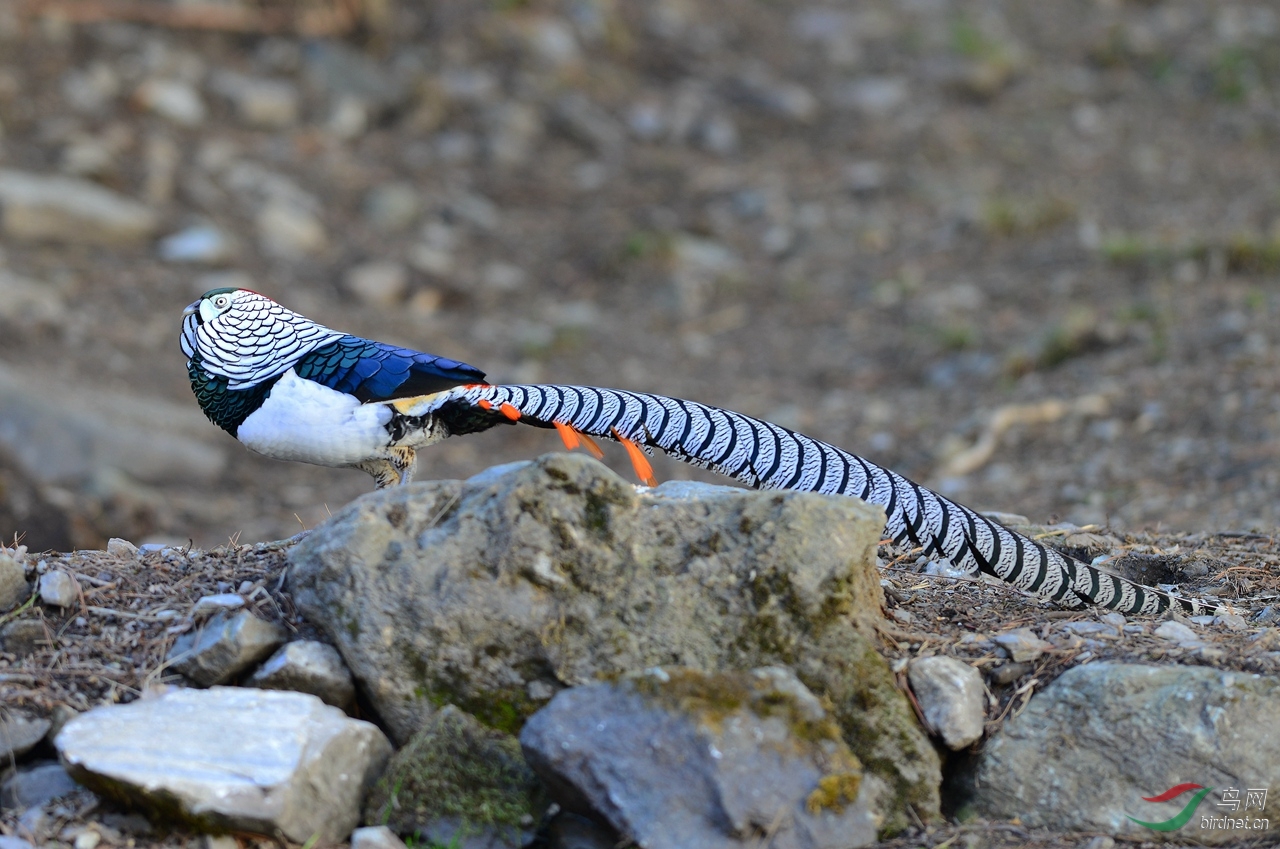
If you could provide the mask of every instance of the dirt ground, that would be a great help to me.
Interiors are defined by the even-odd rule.
[[[1112,548],[1163,581],[1261,610],[1278,592],[1280,381],[1280,12],[1271,4],[1096,0],[1032,4],[986,0],[869,0],[857,4],[691,0],[548,0],[390,4],[390,23],[357,29],[337,47],[294,34],[227,33],[24,14],[31,4],[0,0],[0,169],[82,176],[151,205],[163,220],[157,237],[212,224],[235,245],[209,263],[172,262],[154,239],[109,248],[0,235],[0,270],[44,285],[59,306],[40,321],[0,309],[0,366],[43,402],[104,398],[138,413],[129,425],[143,441],[195,408],[177,341],[181,309],[208,287],[240,280],[325,324],[475,363],[495,382],[536,380],[633,388],[709,402],[772,420],[862,454],[967,504],[1114,533]],[[0,696],[44,709],[128,698],[158,679],[173,620],[203,594],[249,582],[260,614],[301,627],[278,586],[280,549],[253,545],[290,536],[373,486],[366,475],[255,458],[215,428],[182,420],[180,431],[218,461],[201,479],[98,457],[95,467],[51,472],[58,458],[24,450],[0,408],[0,530],[41,548],[100,548],[110,536],[196,546],[198,557],[150,554],[135,568],[85,554],[48,555],[96,588],[64,618],[27,611],[47,628],[41,650],[25,660],[1,657]],[[1064,646],[992,693],[991,719],[1007,716],[1080,656],[1172,660],[1275,673],[1280,646],[1213,625],[1211,651],[1173,648],[1147,630],[1076,646],[1062,619],[1005,590],[920,574],[890,551],[894,621],[885,639],[893,658],[938,651],[994,666],[971,636],[1028,624]],[[507,427],[433,448],[420,459],[418,477],[459,477],[558,448],[554,433]],[[893,841],[889,846],[1085,846],[1088,842],[1005,827],[953,826]],[[293,86],[296,110],[264,122],[238,110],[227,71]],[[264,192],[292,196],[322,234],[284,245],[262,216]],[[154,80],[182,83],[204,104],[199,121],[180,120],[145,95]],[[370,262],[392,263],[399,284],[388,293],[360,287],[358,272]],[[720,479],[659,459],[658,478]],[[615,469],[630,473],[623,451],[606,446]]]
[[[861,453],[974,506],[1125,529],[1264,530],[1277,526],[1276,276],[1280,266],[1279,23],[1270,5],[1163,2],[866,2],[850,8],[787,2],[570,2],[401,4],[389,30],[348,40],[396,90],[369,106],[363,132],[334,129],[335,92],[307,40],[25,18],[6,0],[0,61],[0,167],[43,173],[76,169],[161,211],[163,235],[206,221],[234,236],[239,251],[211,266],[163,261],[152,242],[110,249],[3,238],[4,266],[55,289],[66,309],[52,325],[3,324],[2,363],[52,392],[94,390],[194,409],[176,339],[180,310],[221,272],[242,272],[260,290],[330,325],[464,359],[487,370],[491,379],[584,382],[661,392],[757,414]],[[371,487],[364,475],[263,461],[213,429],[205,438],[226,452],[225,468],[207,481],[126,478],[103,492],[86,480],[54,481],[59,502],[91,514],[78,544],[113,536],[211,545],[282,538]],[[290,181],[315,202],[324,242],[284,259],[259,234],[260,198],[216,169],[228,158]],[[508,429],[436,447],[422,459],[420,476],[454,477],[555,448],[554,435]],[[296,84],[301,102],[291,122],[264,130],[242,119],[212,81],[225,70]],[[188,127],[148,110],[135,90],[150,78],[192,80],[207,114]],[[948,462],[977,441],[997,410],[1061,400],[1059,414],[1007,427],[986,459],[957,474]],[[405,264],[408,291],[370,304],[343,285],[350,268],[372,259]],[[378,187],[409,186],[418,210],[389,224],[370,213]],[[149,185],[165,159],[156,150],[177,150],[170,187]],[[444,246],[449,262],[413,259],[421,246]],[[107,161],[77,165],[72,152],[88,145]],[[661,478],[694,474],[673,462],[657,467]]]

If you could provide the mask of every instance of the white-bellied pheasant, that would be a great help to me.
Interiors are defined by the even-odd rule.
[[[774,424],[712,406],[646,393],[568,385],[489,385],[480,370],[457,361],[344,334],[319,325],[257,293],[241,289],[215,289],[185,309],[181,343],[195,395],[209,418],[252,450],[269,457],[366,470],[382,487],[409,480],[416,450],[446,438],[517,422],[557,429],[569,449],[584,442],[598,453],[592,435],[623,443],[641,480],[654,484],[645,454],[654,448],[759,488],[795,490],[858,497],[886,509],[886,534],[899,543],[910,542],[928,556],[939,556],[967,573],[986,573],[1041,598],[1070,608],[1094,603],[1126,613],[1156,614],[1174,605],[1195,613],[1215,606],[1143,586],[1047,547],[868,460]]]

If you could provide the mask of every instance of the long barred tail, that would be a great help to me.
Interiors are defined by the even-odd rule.
[[[854,496],[883,507],[887,515],[886,532],[898,545],[909,541],[927,556],[938,555],[969,574],[984,572],[1040,598],[1071,608],[1093,603],[1127,614],[1158,614],[1173,605],[1194,614],[1230,609],[1143,586],[1073,558],[1009,529],[894,472],[831,445],[771,423],[703,404],[646,393],[570,385],[471,385],[434,395],[412,414],[438,414],[454,434],[473,432],[505,419],[621,441],[631,449],[638,444],[651,454],[653,447],[695,465],[711,469],[758,488]]]

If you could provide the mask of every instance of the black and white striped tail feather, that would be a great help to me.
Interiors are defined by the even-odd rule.
[[[928,557],[936,553],[964,572],[985,572],[1038,597],[1070,608],[1093,604],[1132,614],[1157,614],[1174,605],[1192,614],[1215,611],[1219,606],[1147,587],[1074,559],[999,524],[896,473],[836,447],[769,422],[704,404],[653,394],[593,387],[549,385],[474,385],[440,394],[433,407],[447,400],[462,400],[472,405],[484,400],[496,407],[506,402],[520,412],[522,421],[547,427],[558,421],[588,435],[614,439],[616,434],[638,444],[651,454],[655,447],[678,459],[713,470],[761,489],[794,490],[854,496],[883,507],[887,515],[886,532],[896,543],[913,543]]]

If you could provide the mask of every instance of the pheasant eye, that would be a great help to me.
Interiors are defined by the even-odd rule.
[[[224,295],[215,298],[214,305],[218,308],[224,308],[228,305],[229,301],[228,297]]]

